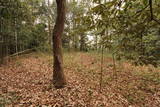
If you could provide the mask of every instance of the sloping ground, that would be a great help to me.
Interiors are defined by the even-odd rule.
[[[65,53],[64,57],[65,63],[64,62],[65,73],[68,81],[68,85],[64,89],[60,89],[56,90],[52,84],[52,59],[50,55],[40,54],[35,53],[33,54],[27,55],[14,60],[7,66],[0,67],[0,106],[6,105],[7,106],[21,106],[25,107],[32,106],[37,106],[44,105],[42,106],[65,107],[129,107],[158,107],[160,104],[160,71],[154,68],[150,67],[134,67],[127,63],[124,63],[116,66],[116,72],[113,68],[112,59],[110,58],[105,58],[104,64],[103,77],[103,87],[101,93],[99,91],[99,83],[100,63],[98,55],[94,54],[86,53]]]

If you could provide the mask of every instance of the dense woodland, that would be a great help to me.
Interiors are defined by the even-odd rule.
[[[158,107],[160,104],[160,25],[160,0],[0,0],[0,107],[11,106],[17,105],[18,106],[43,106],[41,105],[57,107]],[[42,92],[36,95],[38,96],[27,97],[27,91],[31,95],[38,91]],[[24,93],[20,91],[22,89]]]

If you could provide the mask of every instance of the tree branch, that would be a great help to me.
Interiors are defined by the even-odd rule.
[[[153,18],[153,21],[158,22],[156,23],[160,24],[160,21],[155,18]]]
[[[160,23],[160,21],[155,18],[154,18],[152,5],[152,0],[149,0],[150,10],[151,18],[151,22],[152,20],[158,23],[159,25]]]
[[[151,19],[152,21],[153,19],[153,11],[152,4],[152,0],[149,0],[150,9]]]

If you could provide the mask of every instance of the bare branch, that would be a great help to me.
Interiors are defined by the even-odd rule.
[[[152,21],[153,19],[153,13],[152,4],[152,0],[149,0],[150,9],[151,19]]]
[[[160,21],[155,18],[153,18],[153,21],[158,22],[156,23],[160,24]]]

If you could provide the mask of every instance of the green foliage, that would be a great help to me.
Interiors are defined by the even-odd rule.
[[[154,65],[156,68],[160,63],[160,56],[158,50],[160,40],[159,37],[160,33],[159,32],[159,28],[160,26],[158,21],[151,20],[151,14],[150,10],[149,3],[147,0],[137,1],[119,1],[115,0],[109,1],[105,1],[94,0],[93,3],[97,4],[87,13],[91,13],[84,17],[91,17],[88,22],[92,22],[87,24],[89,25],[87,26],[93,26],[87,29],[93,31],[93,35],[97,38],[96,43],[98,42],[99,45],[106,45],[104,46],[112,51],[114,55],[115,53],[118,59],[123,57],[124,58],[131,60],[137,65],[150,64]],[[153,12],[154,16],[156,19],[160,19],[160,15],[159,12],[160,8],[158,6],[158,1],[154,2],[153,3],[152,10],[154,10]]]
[[[62,41],[64,48],[74,48],[78,50],[86,51],[90,49],[99,49],[102,45],[109,49],[119,60],[123,58],[130,60],[136,64],[136,65],[151,64],[157,67],[160,62],[160,57],[159,52],[160,48],[160,26],[159,22],[160,16],[160,12],[159,1],[153,1],[152,9],[153,11],[153,15],[156,20],[151,20],[151,13],[149,3],[147,0],[135,1],[137,0],[113,0],[109,1],[105,0],[92,0],[92,2],[89,0],[84,0],[79,2],[73,1],[67,2],[67,5],[65,29]],[[56,5],[54,1],[52,4],[42,0],[24,0],[26,1],[17,0],[13,1],[7,0],[0,2],[0,11],[1,15],[0,18],[2,23],[0,28],[3,35],[3,41],[6,37],[4,45],[9,47],[10,52],[7,53],[11,54],[15,53],[16,47],[17,45],[19,51],[21,51],[30,48],[37,48],[38,50],[45,51],[50,50],[50,44],[51,35],[49,31],[49,24],[52,31],[55,19]],[[16,43],[16,35],[17,37],[17,43]]]
[[[44,45],[47,39],[47,35],[46,37],[47,33],[45,30],[46,26],[46,25],[42,23],[39,24],[38,23],[35,27],[34,25],[34,29],[33,27],[32,30],[31,37],[29,41],[30,41],[29,47],[34,47],[32,46],[37,47],[43,45]]]
[[[46,44],[40,45],[37,49],[36,47],[36,51],[38,51],[46,53],[52,53],[52,49],[50,45],[48,43],[44,43]]]
[[[46,16],[47,11],[45,6],[46,6],[45,2],[42,0],[27,0],[23,1],[19,0],[12,1],[14,0],[7,0],[0,2],[0,24],[1,22],[0,31],[0,37],[4,46],[5,50],[3,53],[1,50],[0,54],[11,54],[28,49],[35,48],[40,48],[40,50],[49,50],[50,46],[49,45],[45,45],[48,43],[49,39],[48,34],[46,29],[47,27],[47,21],[48,16]]]

